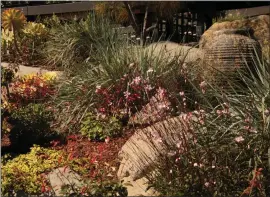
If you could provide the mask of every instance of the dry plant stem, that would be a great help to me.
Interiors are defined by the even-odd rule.
[[[22,55],[21,51],[20,51],[17,43],[17,39],[16,32],[13,25],[12,24],[12,29],[14,36],[14,45],[17,52],[21,57]]]

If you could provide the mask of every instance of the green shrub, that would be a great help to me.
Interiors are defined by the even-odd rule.
[[[68,125],[72,122],[80,123],[84,117],[86,112],[98,110],[102,107],[106,107],[106,113],[110,115],[120,116],[123,112],[129,116],[139,110],[156,92],[160,87],[168,90],[171,99],[187,88],[189,81],[185,81],[185,74],[181,73],[183,66],[183,56],[177,55],[173,58],[168,56],[164,56],[165,48],[158,54],[154,55],[152,49],[146,49],[142,47],[135,47],[126,44],[119,47],[108,47],[102,46],[98,47],[95,54],[99,60],[96,62],[90,62],[83,67],[77,67],[76,71],[72,79],[66,80],[60,88],[58,94],[55,99],[55,103],[59,106],[59,120],[63,126]],[[186,73],[190,74],[193,72],[192,67],[187,69]],[[74,132],[78,129],[74,124],[75,129],[70,127],[68,128]],[[140,83],[135,87],[131,86],[136,82]],[[188,92],[192,95],[192,85]],[[115,40],[114,42],[116,46],[121,45]],[[71,114],[67,119],[64,114]],[[102,88],[101,92],[97,91]],[[146,91],[150,89],[152,91]]]
[[[49,185],[45,180],[44,173],[49,172],[54,168],[60,166],[58,161],[63,152],[54,150],[38,147],[40,146],[34,146],[28,154],[22,154],[15,158],[11,160],[1,160],[5,162],[1,166],[1,188],[2,196],[6,196],[15,192],[22,190],[28,194],[42,194],[41,188],[46,186],[46,190]]]
[[[32,143],[34,143],[46,137],[52,136],[52,132],[50,130],[50,123],[53,119],[53,113],[50,111],[46,110],[45,105],[41,104],[28,104],[28,105],[20,108],[11,112],[11,116],[9,119],[9,121],[13,126],[10,132],[10,138],[12,142],[16,144],[18,143],[22,145],[23,146],[27,146]]]
[[[92,140],[105,140],[106,137],[116,137],[121,135],[122,133],[122,126],[120,121],[115,117],[110,117],[102,119],[90,113],[86,115],[81,124],[81,127],[80,132],[84,135],[88,137]]]
[[[13,80],[14,79],[16,70],[15,70],[1,66],[1,85],[5,85],[11,83]]]

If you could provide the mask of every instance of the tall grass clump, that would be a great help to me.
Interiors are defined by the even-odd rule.
[[[187,86],[183,83],[184,77],[182,66],[185,58],[182,54],[173,56],[166,55],[165,48],[154,54],[154,48],[145,48],[141,46],[130,45],[122,39],[121,35],[116,32],[110,41],[112,44],[110,45],[100,42],[95,47],[94,56],[88,56],[92,60],[78,66],[71,79],[64,81],[55,100],[59,111],[59,118],[63,120],[61,130],[67,125],[72,125],[76,127],[82,120],[88,112],[118,117],[120,119],[125,119],[129,117],[137,111],[141,109],[160,88],[167,89],[170,97],[176,96],[173,92],[177,92]],[[102,32],[99,36],[103,37],[101,34],[112,31],[106,28],[106,32]],[[73,127],[69,127],[73,132],[77,130]],[[96,23],[96,27],[104,24]],[[70,114],[67,120],[65,114]]]
[[[92,59],[95,55],[96,48],[101,45],[106,46],[110,46],[114,45],[113,40],[115,40],[116,32],[109,20],[100,16],[98,17],[93,14],[89,14],[87,17],[79,20],[74,18],[73,20],[67,21],[60,20],[57,16],[51,17],[53,18],[44,22],[50,27],[50,33],[44,48],[43,53],[43,58],[47,65],[52,65],[64,68],[72,69],[79,64],[81,64],[94,59]]]
[[[160,162],[156,165],[157,171],[148,177],[154,188],[163,195],[174,196],[270,196],[270,78],[270,65],[261,58],[257,56],[254,60],[253,69],[250,69],[250,65],[245,69],[237,71],[241,79],[237,81],[227,78],[227,88],[222,88],[216,82],[207,83],[207,88],[202,91],[202,87],[197,87],[199,94],[205,99],[215,97],[218,102],[215,106],[209,100],[209,105],[202,105],[198,99],[197,103],[197,110],[189,114],[185,120],[189,127],[189,132],[193,136],[184,142],[176,142],[175,145],[170,147],[173,153],[170,157],[160,158]],[[227,73],[223,73],[225,78]]]

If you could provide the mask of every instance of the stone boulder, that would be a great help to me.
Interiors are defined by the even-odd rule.
[[[61,196],[61,188],[66,185],[72,186],[74,188],[79,188],[81,187],[83,183],[80,176],[76,173],[70,170],[69,168],[62,167],[60,168],[54,169],[53,171],[48,174],[48,179],[51,185],[56,196]]]
[[[156,123],[151,126],[147,127],[143,129],[138,129],[135,133],[124,145],[119,153],[119,158],[122,160],[118,171],[117,175],[119,179],[123,179],[125,177],[130,177],[130,179],[134,181],[142,178],[147,174],[145,173],[153,172],[155,164],[157,164],[162,156],[170,154],[171,148],[173,146],[177,146],[184,150],[184,142],[192,136],[190,132],[190,122],[189,116],[185,114],[160,122]]]
[[[160,88],[157,92],[157,94],[152,97],[146,105],[142,107],[142,109],[134,114],[129,120],[129,124],[132,125],[147,125],[155,123],[165,119],[169,117],[170,115],[170,108],[171,104],[167,96],[166,97],[166,92],[165,90]]]
[[[145,50],[150,54],[148,55],[153,55],[159,57],[165,58],[167,57],[172,58],[176,56],[180,57],[181,60],[186,63],[196,62],[202,59],[203,59],[204,54],[203,51],[197,48],[188,46],[184,46],[177,43],[166,41],[162,42],[160,42],[154,43],[148,46],[147,46]]]

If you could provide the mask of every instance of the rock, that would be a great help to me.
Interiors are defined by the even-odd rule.
[[[126,187],[128,192],[128,196],[157,196],[160,194],[152,188],[149,188],[148,190],[148,180],[144,177],[135,181],[134,181],[129,177],[124,177],[123,180],[122,184]]]
[[[22,76],[28,74],[35,74],[39,73],[42,74],[48,72],[49,72],[49,70],[43,69],[39,67],[35,67],[20,65],[18,65],[18,70],[17,74],[18,76]],[[1,66],[7,67],[12,66],[12,64],[4,62],[1,62]],[[54,72],[58,75],[57,76],[61,77],[63,74],[63,72],[61,71],[52,71]]]
[[[213,24],[207,31],[205,31],[201,38],[199,42],[199,45],[201,49],[207,49],[211,48],[212,41],[216,38],[215,37],[214,32],[221,30],[231,29],[235,29],[250,28],[254,31],[254,38],[259,42],[262,49],[263,54],[268,55],[269,55],[269,51],[270,45],[269,46],[270,28],[270,17],[267,15],[263,15],[255,17],[249,19],[237,20],[229,22],[229,21],[218,23],[218,22]]]
[[[179,144],[184,150],[184,141],[191,137],[190,131],[189,122],[186,115],[181,115],[152,125],[146,128],[137,130],[133,136],[126,142],[119,153],[119,158],[122,159],[117,175],[119,179],[130,176],[131,180],[135,181],[136,180],[142,178],[146,172],[152,172],[154,165],[158,163],[160,156],[169,154],[171,145]]]
[[[202,50],[193,47],[180,45],[176,43],[167,41],[165,42],[160,42],[154,43],[145,48],[147,49],[146,50],[149,54],[150,55],[155,55],[155,56],[164,58],[165,57],[170,57],[172,58],[176,56],[180,56],[181,60],[186,63],[196,62],[203,58],[204,54]]]
[[[75,187],[75,188],[78,187],[82,186],[82,182],[80,176],[74,172],[69,169],[69,168],[62,167],[60,168],[54,169],[53,171],[48,174],[48,179],[54,191],[56,196],[61,196],[61,187],[65,185],[71,185]]]
[[[139,111],[134,114],[129,120],[129,124],[134,125],[146,125],[158,122],[170,116],[170,108],[171,104],[169,100],[166,96],[166,92],[165,90],[160,88],[158,91],[158,93],[151,98],[148,104],[147,104]]]

